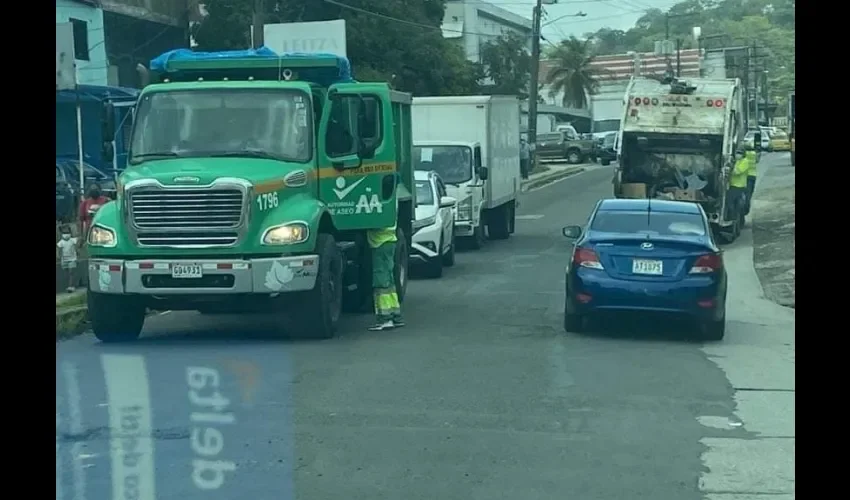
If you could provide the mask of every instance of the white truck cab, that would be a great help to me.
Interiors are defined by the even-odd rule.
[[[455,235],[477,250],[485,243],[485,235],[490,239],[507,239],[514,232],[517,203],[521,186],[520,175],[520,108],[518,99],[513,96],[443,96],[439,97],[414,97],[412,109],[413,139],[414,146],[413,159],[414,170],[435,170],[446,184],[448,195],[457,200]]]

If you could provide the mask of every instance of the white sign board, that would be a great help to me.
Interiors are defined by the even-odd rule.
[[[280,54],[296,52],[301,53],[328,53],[343,57],[347,56],[346,51],[346,39],[345,20],[341,20],[313,22],[270,24],[264,25],[264,38],[265,46]]]
[[[56,90],[67,90],[76,88],[76,73],[74,53],[74,43],[73,28],[71,23],[56,23]]]

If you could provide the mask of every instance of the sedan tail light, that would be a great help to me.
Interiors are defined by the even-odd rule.
[[[596,252],[590,249],[584,248],[577,248],[573,255],[573,264],[577,266],[582,267],[601,270],[604,269]]]
[[[706,254],[698,257],[694,263],[690,271],[691,274],[701,274],[712,273],[721,270],[723,267],[723,262],[721,254]]]

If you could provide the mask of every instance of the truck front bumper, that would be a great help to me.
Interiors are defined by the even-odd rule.
[[[474,232],[475,226],[474,222],[470,220],[455,220],[454,233],[456,237],[468,237],[473,236]]]
[[[95,292],[113,294],[165,295],[244,294],[248,293],[269,294],[305,291],[313,289],[317,278],[319,258],[317,254],[284,257],[249,259],[155,259],[123,260],[90,258],[89,263],[89,288]],[[187,266],[193,270],[192,277],[174,277],[173,272],[176,266]]]

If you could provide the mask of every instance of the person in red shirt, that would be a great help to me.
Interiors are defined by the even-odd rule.
[[[102,194],[99,184],[93,184],[90,188],[85,199],[80,204],[79,211],[80,235],[83,239],[87,237],[87,233],[94,215],[99,208],[110,200]]]

